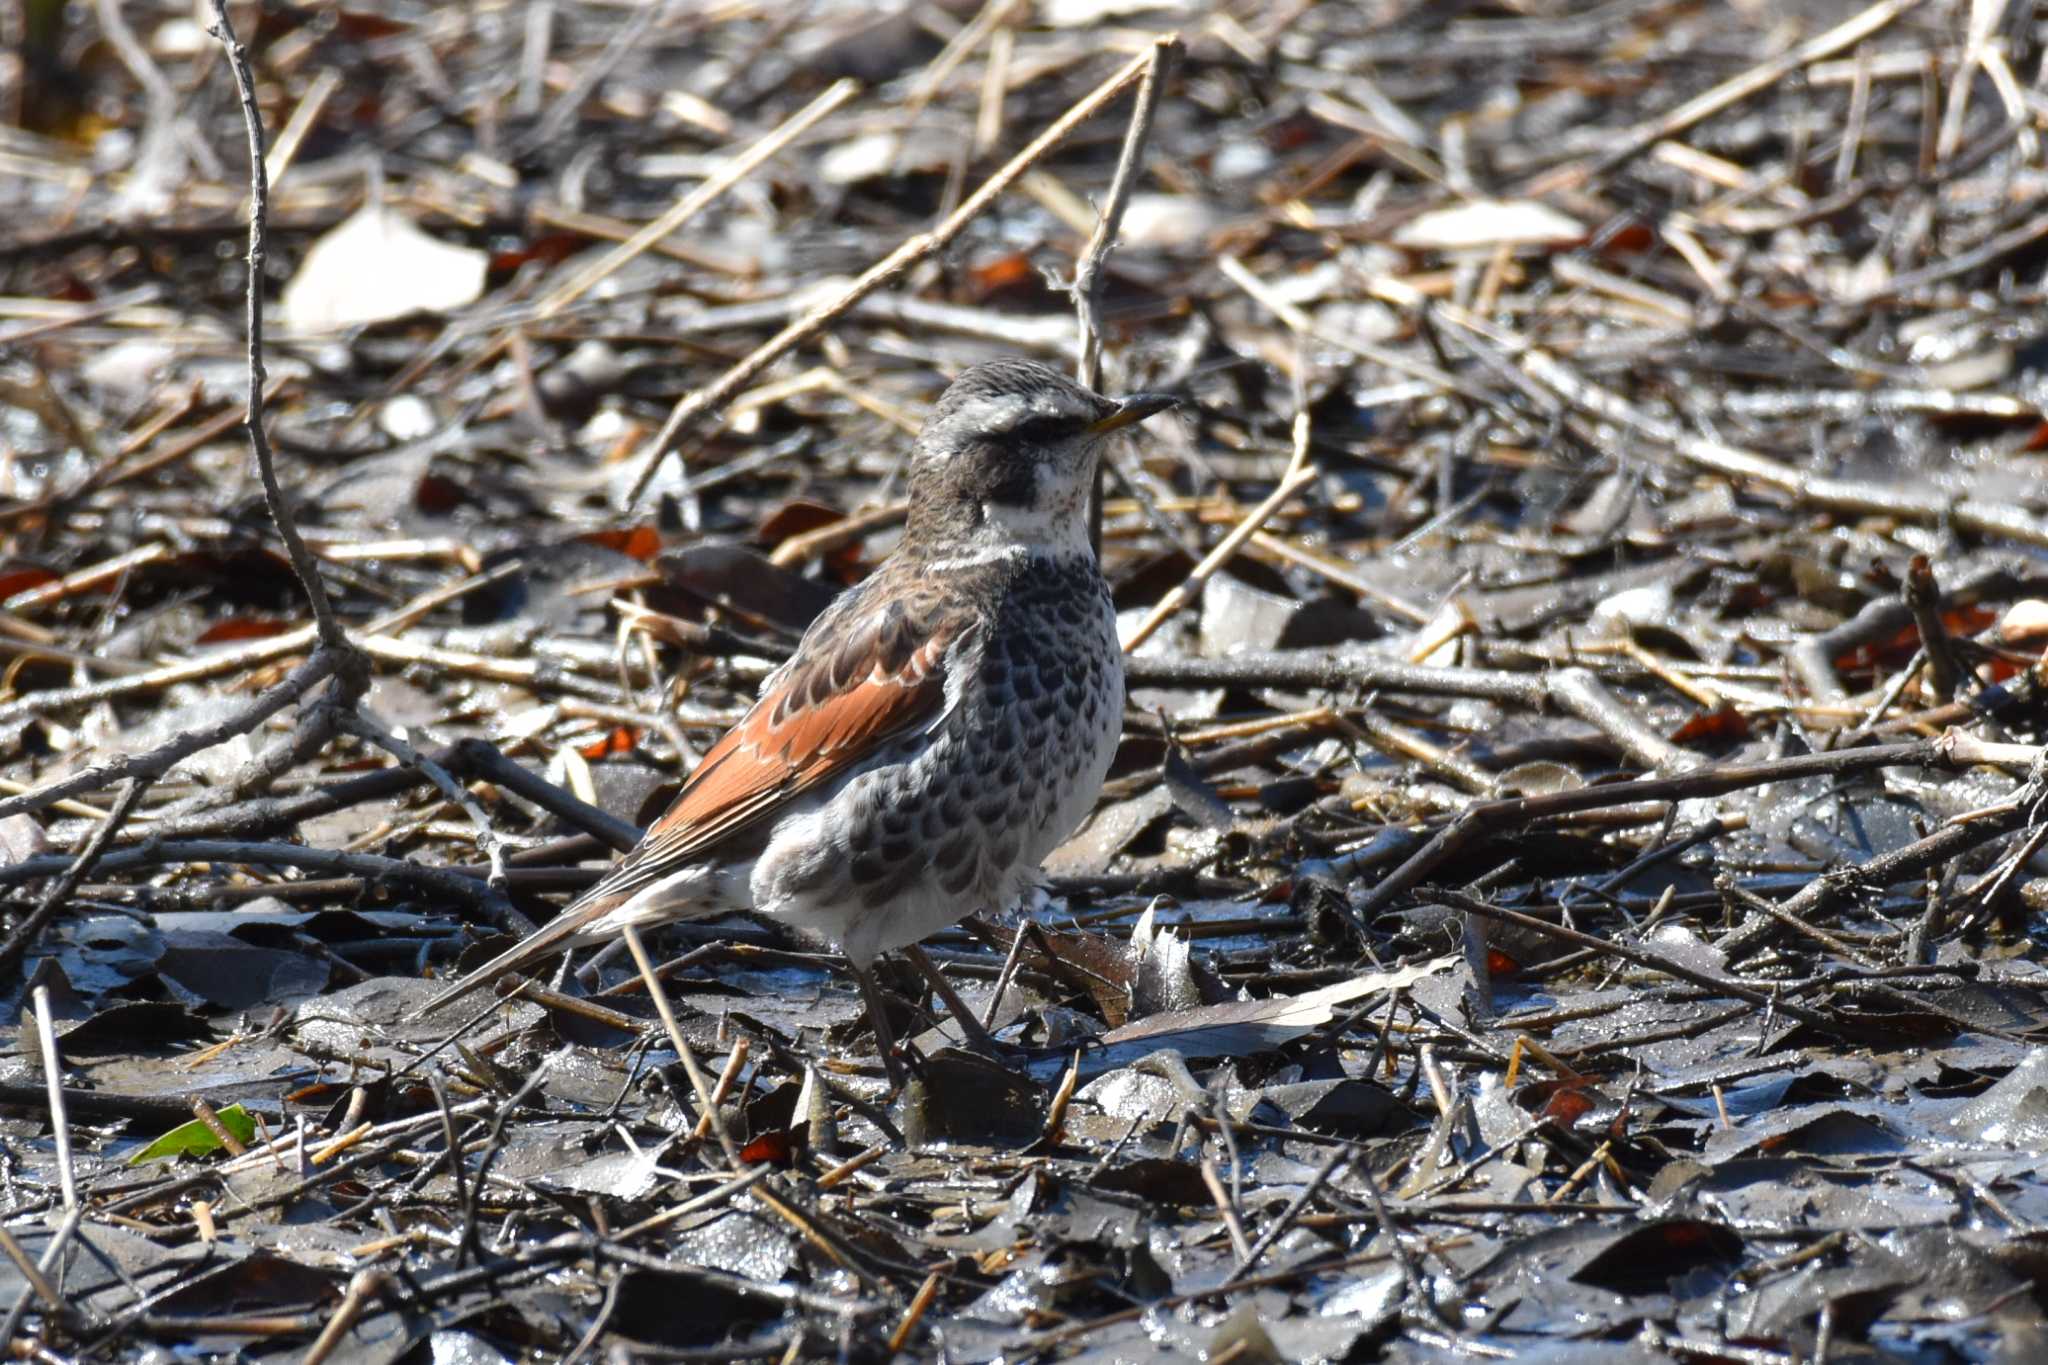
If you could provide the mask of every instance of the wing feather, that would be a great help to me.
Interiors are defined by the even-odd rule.
[[[931,727],[945,714],[946,655],[959,634],[956,622],[945,622],[906,651],[890,649],[891,637],[906,633],[885,619],[879,628],[849,639],[831,658],[788,671],[708,753],[672,804],[637,847],[589,894],[618,893],[625,878],[644,883],[700,856],[790,800],[850,770],[895,740]]]

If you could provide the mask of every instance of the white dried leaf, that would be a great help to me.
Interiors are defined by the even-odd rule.
[[[1393,239],[1398,245],[1427,249],[1457,249],[1581,241],[1588,234],[1584,226],[1569,216],[1538,201],[1501,201],[1479,200],[1424,213],[1397,229]]]
[[[2008,379],[2015,358],[2011,348],[1999,345],[1986,345],[1981,348],[1943,363],[1922,367],[1921,379],[1928,387],[1951,392],[1964,392],[1999,384]]]
[[[957,146],[942,136],[925,130],[913,130],[906,134],[884,131],[858,136],[826,153],[817,163],[819,177],[829,184],[846,185],[907,173],[931,173],[944,170],[957,153]]]
[[[1225,216],[1221,208],[1190,195],[1152,194],[1134,194],[1127,203],[1121,226],[1120,241],[1125,247],[1170,249],[1197,245],[1224,222]]]
[[[1156,902],[1146,908],[1135,926],[1126,951],[1132,966],[1130,1018],[1139,1018],[1164,1011],[1188,1009],[1201,1003],[1201,996],[1192,974],[1192,944],[1173,927],[1159,928],[1155,918]]]
[[[314,242],[281,298],[285,326],[300,332],[323,332],[397,318],[417,312],[441,312],[463,307],[482,295],[488,263],[486,252],[445,243],[427,234],[394,209],[371,204]]]
[[[820,157],[817,163],[817,173],[825,183],[841,185],[857,183],[886,174],[894,163],[901,141],[894,133],[877,132],[853,138]]]
[[[1233,1001],[1160,1014],[1125,1025],[1101,1037],[1107,1048],[1140,1047],[1148,1051],[1166,1047],[1189,1056],[1232,1056],[1270,1050],[1329,1023],[1345,1007],[1376,992],[1401,988],[1455,966],[1461,959],[1452,955],[1393,970],[1363,974],[1351,980],[1295,996],[1280,996],[1265,1000]]]
[[[2024,599],[2012,604],[1998,621],[1997,630],[1998,639],[2006,645],[2021,646],[2048,643],[2048,602],[2041,599]]]
[[[1670,582],[1660,582],[1624,589],[1609,596],[1596,605],[1592,613],[1592,623],[1601,634],[1608,636],[1626,636],[1638,627],[1664,625],[1671,621],[1675,607],[1674,591]]]

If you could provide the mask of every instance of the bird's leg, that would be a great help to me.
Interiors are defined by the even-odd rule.
[[[861,991],[886,1073],[893,1089],[901,1090],[907,1081],[900,1062],[895,1055],[895,1042],[880,991],[870,968],[866,965],[849,960],[848,966]]]
[[[961,1028],[967,1045],[974,1050],[989,1054],[998,1053],[1000,1046],[920,945],[913,944],[902,949],[904,956],[922,973]]]

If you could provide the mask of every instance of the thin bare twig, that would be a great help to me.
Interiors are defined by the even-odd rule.
[[[1743,981],[1696,970],[1667,955],[1638,947],[1604,940],[1560,924],[1552,924],[1517,911],[1507,910],[1461,892],[1435,889],[1427,894],[1432,900],[1471,915],[1519,927],[1525,931],[1630,962],[1721,994],[1731,995],[1777,1012],[1838,1037],[1854,1039],[1853,1030],[1825,1014],[1782,999],[1774,983],[1767,989]]]
[[[106,872],[122,871],[181,862],[225,862],[298,868],[327,874],[391,880],[433,891],[481,911],[490,920],[527,933],[534,927],[529,920],[482,880],[457,871],[373,854],[340,851],[279,842],[194,839],[155,841],[103,853],[98,866]],[[0,887],[63,872],[71,864],[68,855],[43,855],[0,867]]]
[[[623,928],[622,936],[640,972],[670,1040],[683,1064],[699,1103],[702,1116],[708,1119],[723,1151],[729,1168],[738,1172],[744,1163],[718,1108],[715,1095],[688,1041],[682,1034],[667,996],[635,927],[629,924]]]
[[[309,603],[323,645],[347,658],[354,650],[335,615],[315,560],[299,534],[288,497],[279,480],[266,430],[265,387],[267,380],[263,350],[263,283],[267,246],[268,186],[262,122],[247,52],[235,35],[225,0],[210,0],[215,20],[209,31],[225,49],[241,100],[249,147],[251,196],[246,319],[247,330],[248,384],[246,423],[268,510]]]
[[[1815,506],[1857,515],[1892,516],[1927,524],[1949,523],[1968,533],[2039,547],[2048,547],[2048,523],[2019,507],[1985,498],[1952,498],[1946,490],[1930,484],[1924,491],[1886,487],[1866,481],[1810,475],[1757,452],[1691,434],[1675,423],[1649,413],[1613,391],[1593,383],[1547,352],[1531,348],[1518,358],[1524,373],[1580,409],[1654,440],[1699,468],[1763,485]]]
[[[1940,610],[1941,594],[1935,575],[1926,556],[1917,554],[1909,564],[1902,595],[1919,633],[1927,667],[1928,685],[1937,701],[1945,704],[1955,700],[1965,675],[1958,661]]]
[[[1320,477],[1322,472],[1315,466],[1290,470],[1273,492],[1239,522],[1189,573],[1186,578],[1161,598],[1125,641],[1123,647],[1126,653],[1134,652],[1167,620],[1194,600],[1211,577],[1297,493]]]
[[[62,1082],[62,1070],[48,988],[38,984],[31,993],[41,1062],[45,1075],[49,1113],[55,1147],[64,1209],[70,1212],[78,1211],[79,1203],[74,1163]]]
[[[636,503],[685,426],[693,420],[721,410],[774,361],[824,329],[867,295],[898,277],[913,264],[942,249],[1031,166],[1141,75],[1151,63],[1150,53],[1130,61],[1061,116],[997,172],[935,228],[909,238],[829,300],[809,310],[726,371],[713,385],[693,391],[677,403],[659,431],[641,450],[642,467],[628,494],[627,503]]]
[[[1251,1259],[1251,1247],[1244,1233],[1241,1217],[1229,1191],[1223,1185],[1216,1162],[1205,1146],[1201,1152],[1199,1163],[1200,1175],[1224,1224],[1241,1264]]]
[[[1233,1269],[1229,1278],[1234,1279],[1244,1276],[1293,1224],[1295,1220],[1324,1185],[1333,1178],[1352,1160],[1354,1153],[1346,1148],[1337,1148],[1331,1152],[1287,1206],[1255,1239]]]
[[[340,1345],[370,1302],[382,1293],[390,1278],[386,1271],[375,1267],[368,1267],[358,1271],[351,1277],[342,1300],[305,1356],[302,1365],[322,1365]]]
[[[1719,84],[1621,136],[1596,158],[1542,174],[1526,191],[1537,196],[1575,187],[1622,165],[1650,147],[1777,83],[1793,72],[1863,41],[1918,5],[1921,0],[1883,0],[1830,29]]]
[[[1079,347],[1076,372],[1079,382],[1092,390],[1100,385],[1103,330],[1101,312],[1102,268],[1114,246],[1156,117],[1168,68],[1181,49],[1178,34],[1168,34],[1156,40],[1144,72],[1107,198],[1099,211],[1093,231],[1077,263],[1069,291],[1076,310]],[[1091,543],[1100,557],[1106,469],[1097,465],[1088,512]],[[1134,483],[1132,493],[1143,496]]]
[[[797,113],[742,152],[720,165],[686,196],[623,243],[552,290],[535,308],[535,319],[551,317],[659,241],[680,229],[734,186],[852,98],[860,88],[852,79],[843,79],[834,83]]]
[[[1101,208],[1093,231],[1080,257],[1069,289],[1075,306],[1080,335],[1080,353],[1075,374],[1080,383],[1092,389],[1099,386],[1103,329],[1101,316],[1102,268],[1115,244],[1157,114],[1169,71],[1182,46],[1177,33],[1159,37],[1147,57],[1136,100],[1107,197]]]
[[[306,696],[313,688],[335,674],[347,655],[326,649],[316,651],[287,678],[220,722],[183,733],[142,754],[126,756],[93,766],[20,795],[0,799],[0,817],[49,809],[58,802],[126,780],[151,780],[162,776],[187,758],[257,729],[268,719]]]
[[[41,1299],[50,1311],[61,1311],[65,1305],[63,1296],[21,1245],[4,1227],[0,1227],[0,1250],[15,1267],[35,1296]]]
[[[358,706],[340,722],[344,730],[390,753],[401,762],[424,774],[447,799],[468,815],[476,830],[476,839],[489,864],[488,885],[502,893],[507,883],[504,842],[496,833],[489,816],[478,799],[458,782],[443,766],[423,754],[412,744]]]
[[[248,384],[246,424],[267,507],[313,613],[320,648],[286,680],[223,722],[182,734],[151,751],[99,766],[0,803],[0,815],[44,809],[63,799],[125,779],[144,782],[162,775],[187,757],[252,731],[331,676],[340,675],[340,696],[352,704],[367,679],[368,661],[354,648],[335,615],[317,567],[296,526],[289,501],[277,477],[265,427],[262,299],[267,215],[267,190],[262,127],[246,50],[236,38],[223,0],[212,0],[216,22],[212,32],[226,51],[242,105],[249,144],[251,200],[246,304]],[[261,781],[276,774],[262,769],[251,776]],[[295,757],[297,748],[287,745],[280,753]]]
[[[43,1254],[35,1266],[46,1281],[64,1257],[74,1236],[82,1224],[87,1210],[77,1206],[69,1211],[46,1246]],[[26,1284],[4,1320],[0,1322],[0,1341],[14,1341],[22,1319],[29,1305],[39,1294],[33,1282]]]
[[[1812,776],[1839,776],[1891,766],[1964,767],[1989,762],[2011,767],[2029,762],[2041,751],[2023,746],[1990,746],[1953,730],[1938,740],[1867,747],[1699,769],[1682,776],[1610,783],[1567,791],[1481,803],[1471,806],[1374,887],[1357,912],[1366,920],[1415,886],[1486,831],[1526,827],[1538,821],[1591,810],[1647,802],[1682,801]],[[2014,749],[2012,754],[1995,753],[1993,749]]]

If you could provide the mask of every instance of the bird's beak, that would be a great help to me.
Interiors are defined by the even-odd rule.
[[[1176,405],[1179,400],[1171,395],[1160,393],[1139,393],[1125,397],[1112,413],[1090,425],[1086,430],[1090,436],[1106,434],[1136,423]]]

